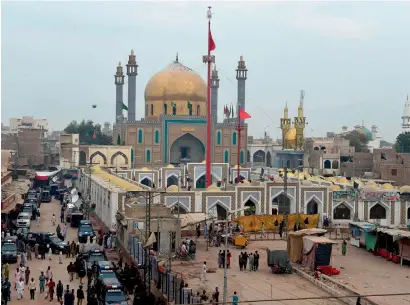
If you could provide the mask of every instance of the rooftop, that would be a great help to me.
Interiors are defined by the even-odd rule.
[[[127,191],[140,191],[144,190],[140,187],[127,181],[126,180],[113,175],[103,170],[102,170],[100,166],[92,166],[91,169],[92,176],[95,176],[102,180],[109,183],[107,186],[113,186],[118,188],[119,189]]]

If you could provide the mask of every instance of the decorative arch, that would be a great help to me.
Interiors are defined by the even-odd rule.
[[[107,158],[104,154],[99,151],[97,151],[93,153],[90,157],[90,163],[93,163],[94,156],[95,158],[97,155],[101,157],[102,157],[102,158],[104,161],[104,165],[108,164],[107,163]]]
[[[249,149],[247,152],[247,162],[250,163],[251,161],[251,157]]]
[[[240,154],[240,164],[244,164],[244,151],[241,151]]]
[[[331,169],[331,161],[329,160],[325,160],[324,163],[324,168],[327,169]]]
[[[271,154],[268,150],[266,157],[266,165],[267,167],[271,167],[272,165],[272,161]]]
[[[278,194],[273,198],[272,199],[272,205],[278,207],[277,212],[279,214],[290,214],[291,212],[291,202],[294,198],[288,194],[283,193],[285,192],[281,192]]]
[[[237,133],[235,132],[233,132],[232,137],[232,145],[236,145],[237,143]]]
[[[154,138],[155,144],[158,144],[159,142],[159,130],[155,130]]]
[[[229,152],[226,150],[224,153],[224,163],[229,163]]]
[[[317,196],[313,195],[307,200],[306,209],[306,213],[311,215],[312,214],[321,214],[321,209],[323,204],[322,202]]]
[[[222,202],[218,200],[208,208],[208,211],[212,209],[212,208],[216,208],[217,215],[217,219],[220,220],[225,220],[228,215],[229,207],[227,206]]]
[[[198,163],[202,162],[205,158],[205,147],[203,143],[196,137],[190,133],[185,133],[174,141],[170,147],[170,163],[173,164],[190,162],[194,163]]]
[[[338,160],[334,160],[333,162],[332,160],[332,169],[339,169],[339,161]]]
[[[387,208],[379,202],[380,203],[376,203],[373,207],[370,208],[370,219],[387,219]]]
[[[112,155],[111,158],[111,165],[113,164],[116,157],[118,156],[122,156],[124,158],[126,166],[127,164],[128,166],[128,161],[129,161],[127,156],[122,152],[120,151],[118,151]]]
[[[172,210],[176,210],[176,213],[174,211],[173,214],[178,214],[177,213],[181,214],[185,214],[190,212],[188,208],[189,207],[187,207],[179,201],[176,201],[167,207],[171,208]]]
[[[245,207],[249,206],[254,207],[254,213],[249,215],[259,214],[261,213],[260,208],[260,204],[258,200],[253,196],[252,195],[248,195],[248,196],[244,198],[243,203],[244,201],[244,207]],[[246,217],[246,212],[245,215]]]
[[[146,151],[146,162],[149,163],[151,162],[151,153],[149,149]]]
[[[87,159],[86,152],[84,151],[79,151],[79,165],[82,166],[86,165],[87,161]]]
[[[219,130],[217,133],[217,145],[221,145],[221,133]]]
[[[143,143],[143,133],[142,129],[139,129],[138,132],[138,143]]]
[[[354,212],[352,206],[351,208],[350,204],[344,201],[335,206],[333,209],[333,219],[336,220],[348,220],[352,219],[352,216]]]
[[[176,185],[177,187],[179,183],[178,182],[178,177],[174,174],[173,174],[168,177],[167,176],[166,187],[172,186],[170,185]]]
[[[244,208],[248,207],[246,208],[248,209],[244,210],[244,216],[256,215],[256,203],[250,198],[249,198],[245,201],[244,206]]]
[[[256,163],[265,163],[265,152],[261,150],[256,151],[253,155],[253,162]]]

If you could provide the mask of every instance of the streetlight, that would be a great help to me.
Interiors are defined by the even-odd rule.
[[[225,249],[224,268],[224,281],[223,300],[223,304],[227,304],[227,285],[228,287],[227,278],[227,260],[228,240],[228,221],[229,215],[248,209],[246,208],[239,208],[241,209],[234,210],[230,212],[227,211],[225,226]]]

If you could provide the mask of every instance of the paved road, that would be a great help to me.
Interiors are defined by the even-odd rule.
[[[74,262],[74,258],[66,258],[63,255],[63,264],[59,264],[58,259],[58,255],[53,255],[52,260],[39,260],[33,256],[33,260],[27,263],[31,271],[30,278],[34,277],[38,287],[38,280],[41,271],[45,271],[50,266],[54,276],[53,280],[57,283],[60,279],[65,287],[68,283],[71,289],[77,290],[79,286],[79,280],[74,279],[74,282],[69,282],[69,277],[67,273],[66,268],[70,261]],[[56,227],[52,225],[51,219],[53,212],[59,219],[60,211],[60,202],[54,200],[50,203],[42,203],[40,208],[41,216],[40,226],[38,228],[33,220],[32,222],[30,230],[34,232],[55,232]],[[22,300],[17,300],[16,291],[12,288],[11,297],[11,304],[27,304],[36,305],[38,304],[57,303],[56,295],[54,301],[50,302],[44,298],[44,295],[39,294],[39,287],[36,292],[35,300],[30,300],[30,294],[26,286],[24,293],[24,296]],[[66,240],[70,241],[74,240],[77,241],[77,236],[76,238],[77,231],[69,227]],[[10,274],[12,285],[14,287],[14,273],[17,266],[16,264],[12,264],[10,270]]]

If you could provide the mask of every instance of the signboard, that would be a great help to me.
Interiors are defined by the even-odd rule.
[[[145,227],[144,222],[141,222],[133,221],[133,229],[136,230],[143,230]]]
[[[344,190],[336,191],[332,192],[333,200],[354,200],[356,197],[357,191],[353,189],[351,190]]]
[[[388,191],[382,192],[384,191],[380,191],[376,192],[362,192],[360,196],[362,200],[367,201],[377,201],[381,200],[388,201],[394,201],[398,199],[397,191]]]
[[[181,131],[184,132],[194,132],[195,130],[195,128],[189,127],[185,127],[181,128]]]

